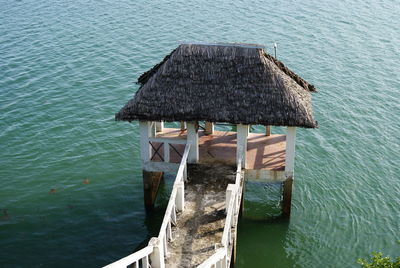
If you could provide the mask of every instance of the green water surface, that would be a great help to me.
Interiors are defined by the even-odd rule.
[[[181,42],[210,41],[261,43],[271,52],[275,41],[278,45],[278,58],[301,76],[316,86],[319,92],[313,95],[313,106],[319,129],[299,129],[297,133],[296,177],[294,188],[291,221],[273,220],[279,201],[278,186],[248,185],[246,195],[246,210],[239,226],[238,267],[357,267],[356,258],[367,256],[374,249],[393,256],[400,255],[400,248],[394,244],[400,237],[400,180],[399,176],[400,82],[400,5],[398,0],[289,1],[198,1],[128,0],[112,1],[30,0],[10,1],[0,0],[0,267],[99,267],[131,253],[158,232],[173,175],[166,178],[155,213],[146,216],[143,206],[137,123],[115,122],[114,115],[139,88],[135,83],[139,75],[157,63]]]

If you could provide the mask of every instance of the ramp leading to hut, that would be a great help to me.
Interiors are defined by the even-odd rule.
[[[185,191],[185,209],[178,217],[176,226],[172,228],[172,234],[173,240],[169,242],[168,255],[166,259],[166,267],[196,267],[202,263],[215,253],[216,249],[220,247],[226,216],[225,212],[226,206],[226,191],[228,184],[235,183],[235,168],[230,166],[218,164],[216,165],[202,164],[200,165],[188,165],[188,180]]]

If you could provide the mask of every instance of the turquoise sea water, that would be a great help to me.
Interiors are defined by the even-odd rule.
[[[399,167],[400,93],[400,6],[397,0],[293,1],[141,1],[64,1],[32,0],[10,1],[0,0],[0,267],[99,267],[126,255],[143,245],[150,236],[156,235],[168,195],[169,179],[163,186],[156,213],[146,216],[143,206],[137,123],[114,122],[114,115],[139,87],[135,83],[139,75],[158,62],[182,41],[206,41],[264,43],[271,52],[273,42],[278,42],[278,58],[319,89],[319,93],[313,94],[314,112],[320,126],[317,130],[299,129],[297,137],[296,174],[291,221],[271,220],[278,202],[276,186],[251,185],[247,188],[245,216],[240,223],[237,267],[357,267],[356,258],[367,256],[373,250],[380,250],[393,256],[400,255],[400,247],[395,243],[400,237],[400,171]]]

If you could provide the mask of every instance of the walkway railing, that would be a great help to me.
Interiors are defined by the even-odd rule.
[[[165,258],[168,252],[168,241],[173,239],[172,234],[172,225],[176,225],[177,212],[184,210],[184,184],[187,177],[187,160],[191,145],[187,144],[185,148],[175,180],[168,204],[160,230],[158,237],[154,237],[150,239],[148,246],[138,251],[119,260],[104,267],[105,268],[117,268],[130,266],[136,268],[142,267],[143,268],[165,268]]]
[[[168,251],[168,241],[173,240],[172,231],[172,226],[176,225],[177,217],[177,212],[184,210],[184,184],[187,177],[187,160],[190,149],[190,144],[187,144],[177,173],[171,194],[158,237],[154,237],[150,239],[148,246],[115,262],[104,267],[109,268],[132,267],[137,268],[165,268],[165,261]],[[226,193],[226,217],[223,234],[221,241],[222,247],[216,250],[217,251],[197,268],[211,268],[216,267],[227,268],[230,261],[231,253],[236,237],[236,229],[241,202],[243,185],[242,174],[243,148],[238,148],[239,152],[237,160],[237,166],[235,184],[229,184]]]
[[[131,266],[136,268],[140,267],[144,267],[146,268],[150,267],[149,264],[149,257],[153,251],[153,246],[148,246],[138,251],[119,260],[113,263],[106,266],[104,267],[111,268],[115,268]]]
[[[216,267],[227,268],[230,260],[232,247],[233,247],[236,237],[235,238],[238,218],[241,202],[243,185],[242,178],[242,170],[243,148],[238,147],[239,152],[237,160],[237,166],[235,184],[229,184],[227,188],[226,197],[226,217],[223,234],[221,240],[222,248],[218,249],[215,253],[204,262],[197,268],[212,268]]]

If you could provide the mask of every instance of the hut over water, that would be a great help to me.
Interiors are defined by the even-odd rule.
[[[220,44],[214,45],[191,44],[182,44],[163,59],[164,60],[139,77],[138,82],[142,85],[136,94],[116,115],[116,120],[179,121],[192,121],[225,122],[237,124],[269,125],[314,128],[317,124],[312,115],[311,99],[310,92],[316,91],[314,87],[291,71],[273,57],[267,54],[261,46],[253,45]]]
[[[159,63],[139,77],[138,82],[142,85],[135,95],[115,116],[116,120],[139,121],[141,162],[143,171],[144,199],[147,210],[153,207],[159,185],[164,172],[177,172],[158,237],[151,238],[148,246],[107,266],[109,268],[134,266],[162,268],[167,267],[234,267],[236,257],[237,223],[243,209],[245,190],[244,184],[250,181],[281,184],[281,208],[283,217],[290,217],[294,168],[296,127],[315,128],[317,124],[313,117],[310,93],[316,91],[314,87],[287,68],[284,64],[265,52],[263,46],[250,44],[235,44],[217,43],[213,44],[181,44]],[[272,134],[270,126],[286,126],[287,134]],[[252,133],[250,125],[260,125],[266,128],[264,133]],[[220,124],[233,126],[228,132],[226,127],[213,128]],[[179,124],[168,124],[169,128],[164,126],[164,122],[175,122]]]
[[[316,88],[287,68],[283,63],[266,53],[263,46],[251,44],[233,44],[217,43],[215,44],[181,44],[159,63],[139,77],[138,82],[141,86],[135,95],[115,116],[116,120],[130,121],[139,120],[141,139],[141,157],[144,174],[145,194],[146,207],[151,207],[155,199],[154,189],[158,184],[159,179],[155,179],[157,172],[177,171],[187,143],[191,145],[187,162],[196,164],[221,162],[234,165],[240,158],[245,172],[245,179],[266,182],[283,182],[283,214],[290,215],[291,192],[294,170],[295,138],[295,127],[316,128],[317,122],[313,116],[311,101],[311,92],[316,92]],[[271,134],[271,126],[287,126],[287,135]],[[214,126],[220,123],[236,125],[231,131],[215,131]],[[251,133],[249,125],[265,125],[265,133]],[[171,122],[181,122],[181,128],[164,128],[164,121]]]

